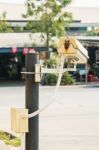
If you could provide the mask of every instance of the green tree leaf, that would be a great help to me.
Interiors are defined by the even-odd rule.
[[[47,38],[46,43],[46,45],[49,49],[49,42],[52,36],[57,36],[55,37],[64,36],[65,34],[65,29],[67,29],[69,25],[72,21],[72,15],[66,11],[66,6],[71,3],[71,0],[46,0],[39,2],[36,0],[27,0],[26,7],[27,5],[27,10],[25,16],[29,17],[31,16],[33,17],[33,21],[27,23],[26,28],[26,30],[33,32],[38,32],[45,33]]]
[[[6,18],[6,12],[4,11],[0,16],[0,32],[13,32],[13,30],[9,23],[7,23]]]

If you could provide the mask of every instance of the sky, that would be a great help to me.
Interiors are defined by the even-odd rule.
[[[99,7],[99,0],[72,0],[72,6],[76,6],[81,7],[79,6],[84,7]],[[4,2],[7,3],[5,2],[12,3],[23,3],[27,0],[0,0],[0,2]]]

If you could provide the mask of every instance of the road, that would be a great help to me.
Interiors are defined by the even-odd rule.
[[[99,150],[99,84],[93,84],[89,85],[75,86],[70,86],[60,87],[59,91],[56,97],[54,102],[44,111],[40,114],[40,146],[39,150],[67,150],[65,149],[72,150]],[[5,130],[9,130],[10,132],[10,108],[13,107],[24,107],[25,101],[25,89],[24,85],[19,84],[15,85],[14,84],[12,85],[8,85],[0,86],[0,121],[0,128]],[[40,108],[47,104],[50,100],[50,99],[53,95],[55,87],[44,87],[40,86]]]

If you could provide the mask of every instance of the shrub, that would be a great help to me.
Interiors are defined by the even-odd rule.
[[[42,80],[43,81],[41,81],[43,85],[55,85],[57,82],[57,75],[55,74],[45,74],[44,76],[43,74]]]
[[[48,74],[48,84],[51,85],[56,85],[57,81],[57,75],[55,74]]]
[[[41,83],[42,81],[42,85],[56,85],[58,77],[56,74],[46,74],[44,75],[43,75],[42,79]],[[71,77],[69,73],[65,72],[62,77],[61,81],[61,85],[71,85],[75,83],[75,80]]]
[[[14,136],[6,132],[0,130],[0,140],[4,141],[5,144],[15,146],[13,147],[17,147],[21,145],[21,140],[17,137]]]
[[[43,64],[45,66],[48,68],[55,68],[55,67],[57,63],[55,59],[47,59],[49,60],[45,60]]]
[[[71,85],[75,83],[75,81],[72,77],[68,72],[65,72],[62,77],[61,84],[62,85]]]

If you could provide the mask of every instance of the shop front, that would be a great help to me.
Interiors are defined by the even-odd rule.
[[[47,51],[46,47],[35,47],[37,48],[30,47],[26,48],[28,47],[11,47],[9,48],[0,48],[0,79],[4,80],[7,79],[14,80],[18,80],[16,79],[20,80],[22,79],[22,75],[21,74],[22,68],[24,68],[25,64],[25,57],[27,52],[31,51],[35,51],[39,53],[40,55],[40,59],[44,60],[45,58],[46,60],[47,55]]]

